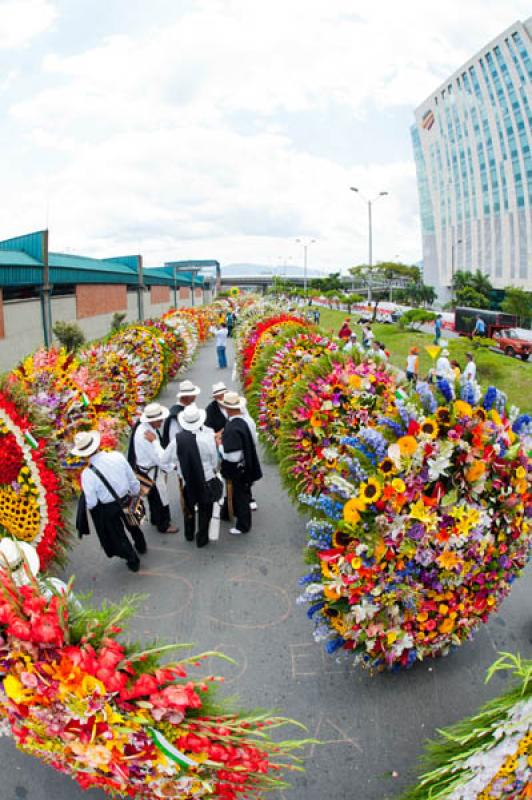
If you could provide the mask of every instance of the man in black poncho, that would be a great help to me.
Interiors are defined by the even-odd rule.
[[[252,524],[252,517],[250,508],[251,494],[251,485],[262,477],[262,472],[253,438],[248,425],[242,415],[242,400],[236,392],[227,392],[221,402],[228,415],[228,420],[221,437],[220,451],[222,458],[222,474],[227,482],[227,507],[223,511],[231,514],[231,505],[235,518],[235,526],[231,528],[229,532],[234,535],[240,535],[250,531]]]
[[[201,392],[200,388],[187,379],[180,383],[178,392],[176,396],[176,403],[170,408],[168,417],[164,421],[161,439],[162,446],[166,448],[170,442],[174,441],[176,434],[181,430],[178,421],[178,416],[181,411],[190,404],[195,403],[197,398]]]
[[[227,414],[221,404],[224,395],[228,390],[224,382],[213,383],[212,392],[213,400],[206,406],[206,417],[205,424],[216,433],[222,432],[227,422],[228,418]]]

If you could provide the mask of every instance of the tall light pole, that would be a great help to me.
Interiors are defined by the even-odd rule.
[[[314,239],[309,239],[305,240],[298,237],[295,241],[303,245],[304,261],[304,294],[307,295],[307,261],[308,257],[307,255],[309,246],[310,246],[317,241]]]
[[[373,257],[372,222],[372,205],[381,197],[390,194],[386,191],[379,192],[377,196],[372,199],[368,199],[360,192],[358,188],[351,186],[350,190],[358,194],[364,202],[366,202],[368,206],[368,234],[369,256],[368,264],[370,272],[370,281],[368,285],[368,302],[371,301],[371,269],[373,265]]]
[[[451,283],[450,287],[451,291],[451,303],[454,303],[454,285],[455,263],[455,242],[452,240],[451,247]],[[456,246],[462,243],[462,239],[457,239],[456,242]]]

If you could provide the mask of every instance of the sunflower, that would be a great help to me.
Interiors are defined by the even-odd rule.
[[[385,457],[378,467],[380,473],[386,476],[389,475],[394,474],[396,471],[395,465],[392,459],[388,457]]]
[[[372,503],[378,500],[381,495],[381,486],[375,478],[369,478],[367,482],[362,484],[360,488],[360,495],[364,501],[368,504]]]
[[[439,429],[436,423],[431,419],[426,419],[421,423],[420,430],[421,433],[428,436],[432,439],[436,438]]]
[[[439,407],[436,412],[436,416],[439,426],[447,426],[451,424],[451,417],[449,409],[445,407]]]
[[[485,421],[487,418],[487,414],[485,410],[481,407],[476,407],[473,412],[475,417],[479,418],[481,421]]]
[[[458,417],[471,417],[473,413],[472,406],[468,403],[464,401],[460,400],[456,400],[454,404],[454,408],[456,413]]]

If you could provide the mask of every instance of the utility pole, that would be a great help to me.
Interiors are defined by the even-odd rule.
[[[307,272],[308,252],[308,248],[317,241],[315,239],[305,240],[298,238],[294,241],[303,245],[304,263],[304,293],[306,297],[307,291]]]
[[[43,281],[41,291],[42,316],[44,340],[45,347],[50,347],[52,343],[52,326],[51,303],[51,295],[52,287],[49,281],[49,231],[47,229],[42,232],[42,253],[43,275]]]
[[[368,288],[368,303],[370,303],[372,299],[372,275],[373,257],[372,224],[372,206],[380,197],[389,195],[388,191],[381,191],[374,199],[368,199],[364,197],[357,187],[350,186],[350,190],[358,194],[364,202],[366,202],[368,206],[368,248],[369,252],[368,254],[369,258],[368,262],[369,270],[368,280],[367,284]]]
[[[138,318],[141,323],[144,319],[144,294],[143,273],[143,266],[142,255],[137,255],[137,285],[138,307]]]

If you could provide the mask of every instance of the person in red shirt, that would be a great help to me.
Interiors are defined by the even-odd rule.
[[[346,317],[339,331],[338,336],[340,338],[347,340],[350,338],[352,331],[350,327],[350,318]]]

